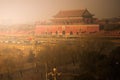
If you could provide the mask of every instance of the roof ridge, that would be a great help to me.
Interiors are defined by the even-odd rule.
[[[67,16],[65,17],[73,16],[71,17],[78,16],[82,16],[86,10],[89,11],[85,8],[83,9],[78,9],[74,10],[76,9],[70,10],[62,10],[57,13],[54,17],[58,17],[56,16],[60,17],[64,17]]]
[[[84,8],[82,9],[78,9],[66,10],[60,10],[60,12],[66,11],[64,12],[71,11],[77,11],[86,10],[88,9]]]

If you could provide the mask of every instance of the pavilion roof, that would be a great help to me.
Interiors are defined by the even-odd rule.
[[[54,16],[52,16],[56,18],[61,17],[82,17],[86,11],[89,11],[86,9],[81,9],[79,10],[68,10],[60,11]],[[88,14],[93,15],[91,13]]]

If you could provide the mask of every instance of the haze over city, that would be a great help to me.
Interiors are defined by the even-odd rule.
[[[78,9],[82,9],[87,8],[90,12],[95,14],[95,17],[99,18],[116,17],[120,16],[119,13],[120,15],[120,9],[119,11],[120,5],[119,6],[120,0],[0,0],[0,24],[13,24],[30,23],[34,23],[36,21],[42,21],[51,19],[55,14],[61,10],[65,10]]]
[[[120,34],[120,0],[0,0],[0,80],[120,80]]]

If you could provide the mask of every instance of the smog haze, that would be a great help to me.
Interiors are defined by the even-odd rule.
[[[30,23],[34,23],[34,22],[42,20],[42,21],[47,20],[48,20],[58,12],[61,10],[65,10],[78,9],[82,9],[87,8],[90,12],[95,14],[95,17],[99,18],[116,17],[120,16],[119,13],[120,15],[120,9],[119,11],[120,5],[119,6],[120,0],[0,0],[0,24],[13,24]]]

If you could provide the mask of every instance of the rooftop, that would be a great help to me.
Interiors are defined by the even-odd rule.
[[[54,16],[55,18],[58,17],[56,18],[61,17],[82,17],[86,11],[87,12],[92,16],[94,16],[86,9],[80,9],[78,10],[66,10],[60,11]]]

